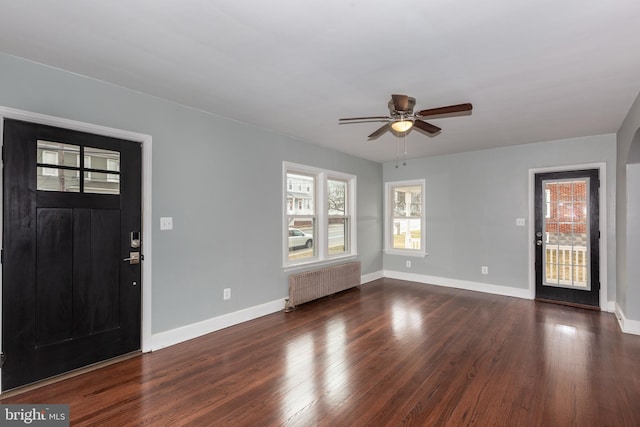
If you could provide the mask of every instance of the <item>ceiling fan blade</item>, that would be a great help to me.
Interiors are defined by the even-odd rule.
[[[416,116],[426,117],[427,116],[439,115],[453,113],[471,111],[472,109],[472,103],[466,103],[464,104],[460,104],[448,106],[429,109],[422,110],[417,113],[416,112]]]
[[[371,117],[364,117],[344,118],[340,118],[339,121],[354,121],[373,120],[389,120],[389,116],[373,116]]]
[[[409,98],[407,95],[403,95],[393,94],[392,97],[394,108],[395,110],[399,112],[404,111],[408,111],[409,109]]]
[[[414,122],[414,126],[430,134],[435,134],[441,131],[441,128],[438,127],[429,123],[416,119]]]
[[[374,139],[376,138],[388,130],[389,130],[390,126],[390,123],[387,123],[368,136],[368,139]]]

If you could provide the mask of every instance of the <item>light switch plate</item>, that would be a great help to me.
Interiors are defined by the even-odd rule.
[[[160,230],[172,230],[173,228],[173,218],[171,217],[161,217],[160,220]]]
[[[525,226],[525,218],[517,218],[516,221],[516,226]]]

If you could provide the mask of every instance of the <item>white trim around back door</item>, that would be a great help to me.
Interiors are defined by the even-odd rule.
[[[0,143],[2,142],[4,119],[12,119],[53,126],[136,142],[142,143],[142,233],[144,245],[144,260],[142,264],[142,291],[141,348],[142,352],[152,351],[151,344],[152,319],[151,315],[152,289],[152,192],[152,137],[149,135],[72,120],[0,106]],[[2,208],[2,201],[0,197],[0,213]],[[2,328],[0,323],[0,344]],[[0,299],[0,311],[2,305]],[[0,322],[2,317],[0,312]]]
[[[529,169],[529,194],[528,198],[529,208],[529,231],[528,235],[529,249],[529,291],[532,299],[535,299],[535,247],[533,243],[535,240],[535,226],[534,222],[535,214],[535,205],[534,201],[535,195],[534,187],[536,174],[554,172],[565,172],[577,170],[598,169],[600,185],[599,190],[599,228],[600,232],[599,249],[600,291],[599,295],[600,301],[600,307],[602,311],[613,312],[615,307],[608,301],[608,282],[607,277],[608,273],[607,212],[607,192],[606,163],[605,162],[593,163],[553,167]]]

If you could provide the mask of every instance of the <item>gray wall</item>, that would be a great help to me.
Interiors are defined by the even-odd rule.
[[[382,270],[381,239],[382,165],[307,144],[254,127],[208,114],[136,92],[6,55],[0,53],[0,105],[149,135],[153,136],[153,249],[152,332],[157,333],[286,297],[286,273],[282,271],[281,243],[283,203],[282,198],[282,161],[290,161],[357,175],[358,248],[364,275]],[[173,216],[174,231],[159,231],[159,217]],[[222,302],[223,290],[226,286],[232,288],[232,300]]]
[[[640,239],[637,238],[640,236],[640,163],[636,163],[627,165],[627,236],[632,236],[636,238],[627,238],[627,268],[626,275],[627,279],[625,293],[625,304],[623,309],[627,318],[632,319],[640,319],[640,261]]]
[[[618,279],[617,286],[618,298],[617,302],[628,319],[640,320],[640,279],[629,272],[637,264],[640,253],[627,251],[635,246],[629,241],[628,236],[638,237],[637,227],[634,231],[634,225],[627,222],[638,221],[639,212],[632,209],[637,208],[633,203],[628,207],[626,195],[640,187],[635,183],[627,181],[627,165],[637,163],[639,158],[640,148],[640,94],[635,101],[617,133],[617,173],[616,182],[618,191],[617,212],[617,230],[618,234],[617,271]],[[634,174],[631,179],[639,179]]]
[[[408,270],[405,265],[406,256],[384,255],[384,269],[523,289],[529,288],[529,226],[533,218],[529,218],[529,169],[605,162],[607,175],[607,226],[608,246],[604,255],[608,261],[608,301],[615,300],[616,269],[615,197],[616,149],[615,135],[602,135],[524,145],[411,160],[396,169],[394,162],[384,163],[384,182],[426,178],[427,258],[412,258],[412,267]],[[515,227],[516,218],[526,218],[526,227]],[[489,266],[489,275],[481,275],[482,265]]]

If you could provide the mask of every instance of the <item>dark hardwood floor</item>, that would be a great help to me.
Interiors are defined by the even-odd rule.
[[[229,425],[360,426],[412,425],[431,426],[640,426],[640,336],[622,334],[612,314],[544,303],[385,279],[305,305],[290,313],[277,313],[149,354],[145,354],[94,371],[10,397],[0,397],[0,403],[70,403],[72,426],[102,426],[173,425],[206,426]]]

